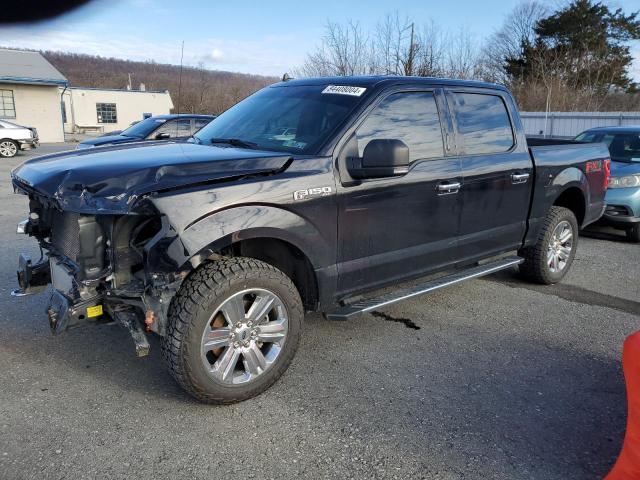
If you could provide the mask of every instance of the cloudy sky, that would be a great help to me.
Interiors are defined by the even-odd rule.
[[[202,64],[213,69],[280,76],[303,63],[306,54],[315,48],[323,34],[325,21],[359,20],[364,27],[372,26],[384,15],[395,9],[415,20],[418,25],[433,20],[444,30],[468,29],[479,41],[500,26],[503,18],[520,0],[456,0],[449,2],[426,0],[324,0],[320,2],[281,0],[270,2],[243,0],[230,1],[160,0],[95,0],[91,4],[53,21],[28,26],[0,27],[0,46],[65,51],[137,60],[154,60],[161,63],[179,64],[181,41],[185,44],[185,65]],[[616,0],[607,3],[612,6],[620,6],[627,12],[640,8],[636,0]],[[640,45],[636,44],[633,51],[636,59],[633,76],[640,81]]]

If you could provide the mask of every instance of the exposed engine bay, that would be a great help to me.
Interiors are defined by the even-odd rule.
[[[44,253],[35,265],[25,254],[21,255],[18,277],[22,293],[27,294],[41,291],[51,282],[53,289],[47,312],[52,333],[58,334],[70,328],[97,321],[118,320],[135,333],[142,327],[162,335],[166,318],[166,310],[163,289],[171,297],[179,285],[181,276],[167,279],[147,278],[145,271],[145,246],[162,236],[162,222],[159,215],[88,215],[61,211],[52,202],[30,193],[30,217],[19,224],[18,231],[35,237]]]

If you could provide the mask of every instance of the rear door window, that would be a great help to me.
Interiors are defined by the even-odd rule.
[[[500,96],[486,94],[455,92],[449,92],[448,97],[452,104],[454,116],[457,126],[460,146],[465,154],[490,154],[506,152],[512,148],[514,144],[513,131],[505,103]]]
[[[373,139],[395,139],[403,141],[409,148],[410,161],[433,158],[443,157],[444,153],[442,131],[436,102],[433,92],[407,92],[391,94],[376,106],[356,132],[359,156],[363,155],[364,148]]]

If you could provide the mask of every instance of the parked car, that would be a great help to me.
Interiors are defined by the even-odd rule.
[[[570,268],[576,252],[579,228],[598,220],[603,213],[610,154],[603,144],[546,145],[543,139],[528,145],[514,100],[507,88],[489,83],[408,77],[342,77],[285,81],[266,88],[236,104],[186,142],[170,142],[59,153],[27,161],[11,173],[15,190],[30,196],[30,215],[17,229],[35,237],[48,253],[48,259],[33,265],[26,255],[19,257],[19,294],[36,293],[52,281],[53,293],[47,310],[51,329],[57,334],[72,326],[87,325],[104,316],[119,321],[131,331],[139,355],[149,353],[145,330],[161,335],[164,357],[175,379],[187,392],[205,403],[231,403],[263,392],[284,372],[294,356],[301,336],[304,310],[323,312],[329,319],[344,320],[438,288],[519,265],[523,277],[548,285],[560,281]],[[399,282],[425,277],[405,289]],[[381,295],[374,292],[391,285],[396,290]]]
[[[37,148],[39,144],[39,140],[37,132],[35,128],[18,125],[5,120],[0,120],[0,157],[10,158],[15,156],[21,150],[27,150]]]
[[[628,239],[633,242],[640,242],[640,127],[606,127],[590,129],[577,136],[575,140],[583,142],[602,142],[608,146],[611,156],[611,176],[606,196],[607,207],[602,219],[602,223],[625,231]]]
[[[82,149],[110,145],[137,142],[149,140],[186,139],[195,133],[216,117],[212,115],[170,114],[172,115],[159,115],[150,117],[134,124],[125,130],[85,140],[77,145],[76,149]]]

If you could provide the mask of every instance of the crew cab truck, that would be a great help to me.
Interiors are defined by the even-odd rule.
[[[147,332],[158,333],[169,370],[184,389],[202,402],[227,403],[244,400],[265,390],[286,370],[299,345],[305,311],[322,311],[328,319],[343,320],[448,285],[518,265],[522,276],[547,285],[562,280],[575,256],[579,229],[602,216],[609,169],[609,152],[603,144],[528,144],[511,94],[503,86],[467,81],[403,77],[342,77],[283,81],[261,90],[229,109],[189,139],[145,146],[136,144],[60,153],[29,160],[11,172],[15,191],[29,196],[30,214],[17,230],[35,237],[46,254],[39,262],[20,255],[16,295],[30,294],[54,285],[47,312],[52,333],[105,320],[119,321],[131,331],[139,355],[148,353]]]

